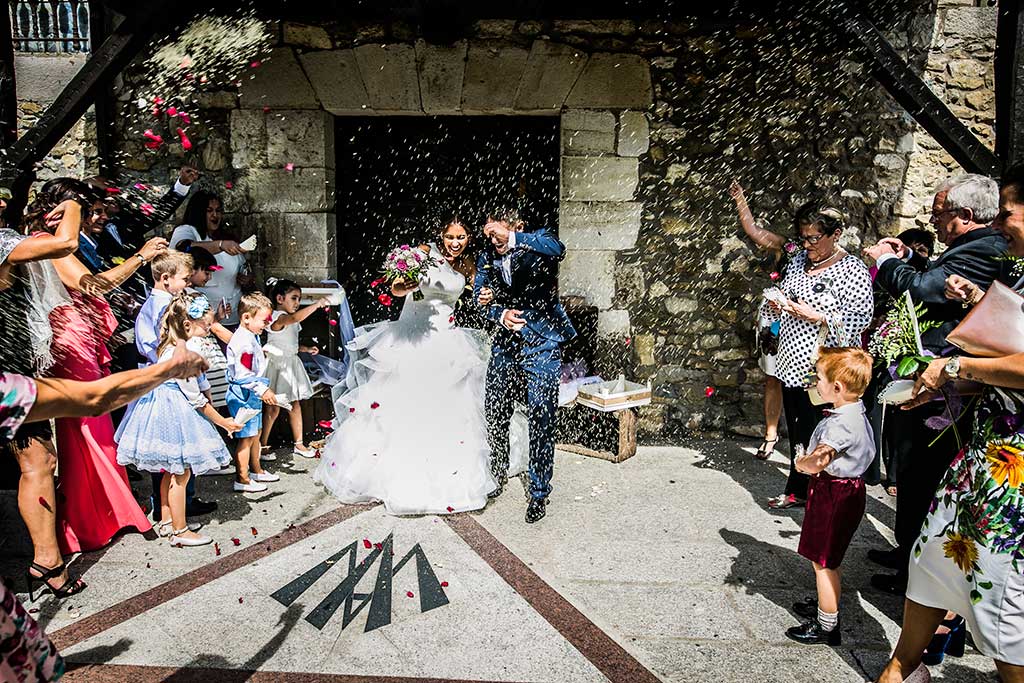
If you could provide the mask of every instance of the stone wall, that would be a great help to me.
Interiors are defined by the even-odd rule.
[[[202,167],[204,183],[224,193],[230,219],[243,234],[260,234],[259,270],[315,282],[335,271],[332,117],[451,114],[560,115],[562,133],[560,235],[570,249],[561,273],[562,294],[580,296],[599,309],[601,372],[655,381],[655,404],[642,411],[641,429],[646,438],[672,438],[686,431],[760,433],[762,380],[752,348],[756,303],[771,266],[742,236],[726,188],[734,176],[745,185],[755,215],[774,230],[788,231],[792,210],[814,194],[829,197],[849,214],[848,248],[924,221],[934,184],[957,167],[829,34],[795,16],[789,24],[703,28],[691,22],[577,21],[482,21],[455,45],[432,45],[409,24],[279,25],[277,48],[239,89],[207,89],[187,103],[195,121],[189,132],[197,147],[189,153],[173,142],[157,153],[143,148],[137,100],[146,83],[129,69],[119,91],[121,151],[127,177],[164,182],[187,157]],[[992,73],[995,9],[945,0],[917,3],[885,28],[891,41],[976,132],[990,143],[993,112]]]

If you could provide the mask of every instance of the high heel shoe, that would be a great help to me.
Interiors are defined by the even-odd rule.
[[[33,562],[30,567],[30,571],[26,572],[29,589],[29,596],[31,601],[35,601],[36,597],[35,590],[35,584],[41,584],[39,592],[40,597],[47,588],[57,599],[63,599],[82,592],[87,586],[81,578],[73,579],[69,576],[62,585],[55,588],[49,583],[49,579],[58,578],[65,569],[66,565],[63,561],[57,567],[47,568]],[[39,572],[40,576],[32,575],[31,570]]]
[[[766,460],[771,456],[781,438],[777,436],[775,439],[764,439],[761,446],[754,455],[755,458],[759,460]]]
[[[926,652],[922,657],[922,663],[931,666],[941,664],[946,654],[958,658],[964,655],[966,639],[966,629],[964,617],[958,616],[951,620],[944,620],[941,624],[949,629],[947,633],[933,635]]]

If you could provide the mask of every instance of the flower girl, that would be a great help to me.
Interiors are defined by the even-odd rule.
[[[271,278],[267,281],[269,298],[274,307],[271,324],[267,329],[267,343],[263,346],[268,360],[266,375],[269,380],[269,386],[282,404],[290,403],[289,420],[294,442],[293,455],[309,458],[315,457],[315,450],[305,446],[303,438],[303,424],[300,402],[313,396],[313,388],[298,353],[303,352],[318,354],[318,347],[299,346],[299,334],[302,322],[317,310],[331,306],[326,297],[300,309],[301,289],[293,280]],[[281,410],[281,406],[267,403],[264,407],[264,420],[261,438],[262,460],[274,460],[275,456],[269,452],[269,440],[272,428]]]
[[[133,465],[140,470],[164,474],[161,483],[161,521],[157,532],[170,538],[173,546],[197,546],[211,543],[211,538],[195,533],[201,527],[185,523],[185,489],[190,476],[219,469],[230,461],[231,457],[213,425],[217,425],[230,434],[241,428],[233,421],[220,416],[209,402],[209,385],[204,376],[187,380],[175,380],[164,383],[139,400],[120,430],[118,446],[118,464]],[[210,333],[213,317],[209,302],[204,295],[184,293],[175,297],[168,306],[160,327],[160,342],[157,349],[158,363],[169,359],[178,343],[184,343],[194,352],[199,341]]]

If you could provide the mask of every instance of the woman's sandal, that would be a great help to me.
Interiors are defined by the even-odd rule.
[[[72,596],[81,592],[88,586],[81,578],[73,579],[69,576],[62,585],[56,588],[49,583],[49,579],[59,578],[67,566],[63,561],[56,567],[48,568],[33,562],[30,566],[30,570],[26,572],[29,589],[29,596],[31,601],[36,601],[35,584],[41,584],[39,593],[40,597],[47,588],[56,598],[61,599]],[[39,572],[39,576],[32,574],[32,570]]]
[[[777,436],[773,439],[764,439],[761,446],[754,455],[755,458],[759,460],[766,460],[771,456],[781,438]]]

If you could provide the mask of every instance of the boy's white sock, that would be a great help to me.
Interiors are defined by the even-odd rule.
[[[829,632],[833,631],[837,625],[839,617],[839,612],[829,613],[825,612],[820,608],[818,608],[817,613],[818,621],[824,631]]]

